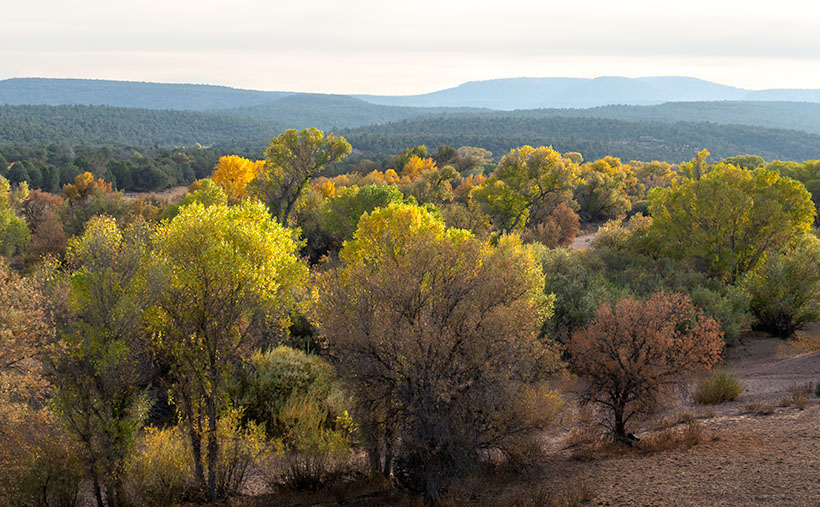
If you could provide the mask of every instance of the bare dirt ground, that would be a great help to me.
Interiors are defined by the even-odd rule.
[[[577,235],[573,241],[569,246],[571,248],[578,249],[583,248],[587,248],[591,247],[592,241],[594,240],[596,233],[594,232],[584,232],[584,233]]]

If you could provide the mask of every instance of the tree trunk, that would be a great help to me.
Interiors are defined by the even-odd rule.
[[[88,447],[90,465],[90,469],[95,497],[97,502],[97,507],[104,507],[100,483],[98,475],[97,466],[97,460],[95,454],[92,449],[89,442]]]
[[[206,484],[202,462],[201,443],[201,436],[195,427],[193,410],[190,403],[190,400],[184,400],[183,402],[186,418],[188,422],[189,435],[191,442],[194,461],[196,479],[199,484],[200,488],[204,491]]]
[[[215,397],[212,392],[207,401],[209,431],[208,429],[208,477],[209,497],[212,502],[216,500],[217,496],[216,485],[216,464],[218,448],[217,435],[217,426]]]

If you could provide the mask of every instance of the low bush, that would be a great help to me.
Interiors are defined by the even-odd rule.
[[[819,380],[815,388],[815,395],[818,397],[820,397],[820,382]]]
[[[0,431],[4,444],[0,448],[0,505],[54,505],[68,507],[81,505],[81,487],[85,479],[79,455],[80,451],[46,410],[13,410],[20,407],[7,404],[0,415]]]
[[[244,410],[245,421],[254,421],[265,426],[268,437],[275,438],[281,437],[287,426],[280,416],[285,405],[292,396],[310,394],[316,399],[325,400],[332,396],[334,375],[332,367],[319,357],[285,346],[280,346],[266,352],[257,352],[253,354],[250,364],[239,376],[231,390],[231,395],[235,403]]]
[[[772,403],[752,402],[746,405],[741,412],[741,413],[761,416],[766,415],[770,415],[775,412],[775,408]]]
[[[696,403],[703,404],[717,404],[737,399],[743,391],[744,387],[739,381],[736,374],[723,368],[713,368],[711,373],[699,382],[693,394],[693,398]]]
[[[127,502],[133,505],[147,505],[154,506],[177,505],[185,501],[201,499],[204,495],[196,479],[192,464],[190,440],[183,432],[183,428],[178,426],[164,429],[148,428],[127,463],[125,486]],[[215,470],[218,496],[223,497],[238,493],[249,468],[265,450],[265,436],[262,428],[252,423],[244,427],[240,425],[241,412],[231,408],[217,422],[219,453]]]
[[[190,443],[178,426],[164,429],[147,428],[135,452],[133,452],[126,467],[126,476],[125,487],[127,503],[134,505],[177,505],[185,500],[196,496],[197,486],[190,456]]]
[[[332,421],[328,421],[328,411],[324,404],[310,395],[295,394],[286,403],[279,415],[285,427],[284,437],[278,442],[279,449],[270,455],[263,467],[266,478],[271,486],[284,486],[289,489],[317,491],[323,488],[332,486],[352,473],[350,446],[354,428],[351,420],[346,412]]]

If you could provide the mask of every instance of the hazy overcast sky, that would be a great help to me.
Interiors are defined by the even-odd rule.
[[[568,77],[686,75],[747,88],[820,88],[820,1],[625,0],[597,1],[496,0],[392,2],[388,0],[307,1],[251,0],[137,0],[0,0],[0,77],[67,77],[219,84],[245,88],[323,92],[397,94],[422,93],[456,85],[465,81],[509,77]]]

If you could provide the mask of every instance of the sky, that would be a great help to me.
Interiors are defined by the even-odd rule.
[[[240,88],[331,93],[418,94],[454,86],[467,81],[510,77],[689,76],[750,89],[781,88],[820,88],[820,39],[815,32],[820,18],[820,1],[690,0],[683,2],[636,0],[601,1],[497,0],[392,2],[383,0],[287,0],[136,0],[0,0],[0,79],[15,77],[65,77],[226,85]]]

